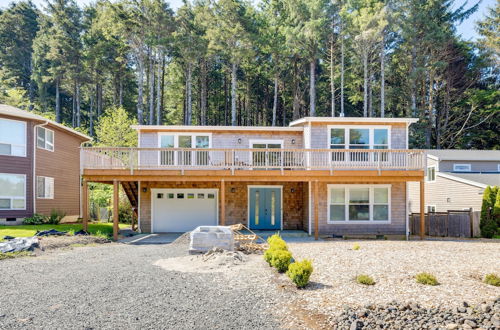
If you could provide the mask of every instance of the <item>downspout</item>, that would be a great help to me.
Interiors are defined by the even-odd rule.
[[[33,173],[32,177],[33,183],[32,181],[32,186],[33,192],[32,190],[33,200],[33,214],[37,213],[36,212],[36,180],[37,182],[36,175],[36,161],[37,141],[37,128],[40,127],[45,126],[50,122],[46,119],[45,123],[36,125],[34,126],[33,147]]]
[[[89,142],[90,141],[85,141],[80,144],[79,152],[80,152],[79,158],[80,164],[80,174],[78,179],[78,185],[80,186],[79,193],[79,217],[82,218],[83,218],[82,194],[82,188],[83,190],[82,183],[83,170],[82,161],[82,149],[84,144]],[[90,204],[90,200],[86,201]]]

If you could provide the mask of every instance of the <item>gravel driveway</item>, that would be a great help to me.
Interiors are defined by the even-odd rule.
[[[33,257],[0,261],[0,329],[30,328],[57,329],[238,329],[266,329],[280,327],[272,309],[275,295],[267,282],[259,280],[259,272],[270,272],[264,267],[249,276],[234,277],[229,282],[227,273],[189,273],[169,271],[153,265],[158,260],[186,255],[185,245],[146,245],[138,246],[119,244],[107,244],[101,246],[76,248],[71,250],[61,250]]]

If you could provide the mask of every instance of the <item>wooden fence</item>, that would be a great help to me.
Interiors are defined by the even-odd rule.
[[[450,210],[446,212],[434,212],[425,214],[425,233],[427,236],[446,237],[480,237],[479,221],[480,215],[480,211],[464,210]],[[420,213],[412,213],[410,216],[410,235],[420,235]]]

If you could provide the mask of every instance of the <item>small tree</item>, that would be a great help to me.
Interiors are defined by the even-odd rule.
[[[107,109],[104,114],[99,120],[99,122],[96,128],[96,134],[98,145],[110,147],[133,147],[137,145],[137,134],[135,130],[131,128],[131,125],[137,124],[137,120],[130,118],[123,107],[112,107]]]
[[[497,222],[494,218],[493,214],[494,212],[493,208],[494,208],[497,197],[498,187],[493,187],[487,186],[483,194],[483,198],[481,212],[480,224],[481,234],[483,237],[490,238],[496,233],[497,229]]]
[[[496,199],[495,203],[493,207],[493,219],[496,221],[497,227],[500,227],[500,187],[497,187]]]

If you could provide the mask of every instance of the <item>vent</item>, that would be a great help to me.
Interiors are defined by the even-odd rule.
[[[18,219],[16,218],[6,218],[6,221],[10,222],[14,222]]]

